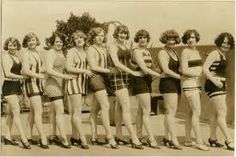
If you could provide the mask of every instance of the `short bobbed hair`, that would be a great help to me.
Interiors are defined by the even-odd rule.
[[[37,37],[35,33],[31,32],[27,34],[26,34],[23,40],[22,45],[23,48],[27,48],[28,47],[28,43],[30,39],[35,38],[36,40],[36,46],[39,46],[40,44],[39,38]]]
[[[230,48],[231,50],[234,49],[235,45],[234,37],[229,33],[228,32],[224,32],[220,34],[219,34],[215,40],[215,43],[217,47],[221,47],[222,43],[223,43],[225,38],[227,38],[229,41]]]
[[[8,51],[8,47],[9,43],[15,44],[16,42],[18,52],[21,48],[21,45],[18,39],[14,37],[9,37],[9,39],[8,37],[4,43],[3,48],[3,49],[7,51]]]
[[[138,43],[141,36],[142,37],[146,37],[147,38],[147,42],[151,41],[150,40],[150,36],[149,32],[143,29],[140,30],[136,33],[134,38],[134,42]]]
[[[166,44],[169,38],[174,38],[174,39],[177,45],[178,44],[181,42],[181,41],[178,33],[174,30],[168,30],[164,32],[163,32],[160,37],[159,39],[161,43]]]
[[[190,38],[192,33],[193,35],[194,33],[196,40],[196,44],[200,39],[200,34],[198,33],[199,32],[194,29],[188,29],[190,30],[186,30],[183,34],[182,38],[182,42],[185,44],[187,44],[187,42]]]
[[[61,39],[63,43],[63,48],[61,49],[65,50],[67,45],[67,36],[63,33],[56,31],[57,32],[53,32],[51,36],[48,38],[46,38],[46,47],[47,45],[46,49],[51,49],[54,44],[57,37]]]
[[[94,39],[99,33],[103,32],[104,34],[104,38],[103,43],[107,42],[106,41],[106,33],[104,29],[100,27],[95,27],[91,29],[88,34],[87,41],[89,45],[93,45],[94,43]]]
[[[128,40],[130,36],[130,34],[127,26],[123,25],[118,25],[120,26],[117,26],[113,34],[113,36],[116,40],[118,38],[118,34],[120,33],[124,33],[127,34],[126,40],[127,39]]]
[[[87,37],[85,33],[79,30],[78,30],[74,32],[71,37],[70,42],[70,46],[73,46],[71,47],[76,46],[75,42],[74,41],[75,37],[78,36],[83,38],[85,42],[84,48],[85,47],[87,39]]]

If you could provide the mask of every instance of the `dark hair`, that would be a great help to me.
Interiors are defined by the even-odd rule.
[[[21,49],[21,45],[18,39],[14,37],[10,37],[8,38],[7,38],[4,44],[3,49],[7,51],[8,51],[8,46],[10,42],[12,43],[16,43],[17,45],[17,50],[20,50]]]
[[[196,40],[197,43],[200,39],[200,34],[194,29],[188,29],[190,30],[186,30],[183,34],[182,38],[182,42],[185,44],[187,44],[187,40],[189,40],[191,36],[192,32],[195,36]]]
[[[76,46],[74,40],[75,36],[79,36],[84,38],[84,43],[85,41],[84,47],[85,49],[87,38],[87,37],[85,33],[79,30],[75,31],[72,35],[70,39],[70,43],[69,43],[71,47]]]
[[[103,32],[104,34],[105,35],[106,35],[106,32],[104,31],[105,30],[100,27],[95,27],[91,29],[88,34],[87,40],[88,44],[93,45],[94,43],[94,39],[99,33]],[[107,42],[106,41],[106,38],[104,35],[104,39],[103,43]]]
[[[127,34],[126,40],[127,39],[128,40],[130,36],[129,31],[127,26],[123,25],[119,25],[118,28],[117,26],[113,34],[113,36],[116,40],[118,38],[118,34],[121,33],[123,33]]]
[[[181,42],[181,41],[178,33],[174,30],[168,30],[164,32],[161,34],[161,35],[159,39],[161,43],[162,42],[164,44],[166,44],[168,39],[170,38],[174,38],[177,45],[178,44]]]
[[[136,33],[134,38],[134,42],[138,43],[138,42],[141,36],[142,37],[146,37],[147,38],[147,42],[151,41],[150,40],[150,36],[149,32],[143,29],[140,30]]]
[[[54,44],[54,43],[56,39],[56,37],[60,38],[61,39],[63,43],[63,47],[62,50],[64,51],[66,49],[67,43],[67,36],[64,34],[60,32],[56,31],[57,32],[53,32],[51,36],[52,37],[46,38],[46,43],[45,41],[46,45],[45,49],[49,50],[50,49],[51,49]]]
[[[36,36],[37,35],[32,32],[31,32],[26,35],[25,36],[23,40],[22,45],[23,48],[27,48],[28,46],[28,41],[33,38],[37,39],[36,40],[36,46],[39,46],[40,44],[39,38]]]
[[[228,38],[231,51],[233,48],[234,50],[235,43],[234,42],[234,38],[231,34],[227,32],[222,32],[224,33],[219,34],[215,40],[215,43],[217,47],[221,47],[222,43],[223,43],[225,38]]]

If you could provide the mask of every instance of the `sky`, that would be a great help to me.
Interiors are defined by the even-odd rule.
[[[137,0],[135,1],[131,0],[127,1],[111,0],[76,0],[30,0],[2,0],[2,35],[3,41],[10,36],[16,37],[21,41],[26,34],[31,31],[37,34],[41,42],[41,46],[44,46],[45,38],[50,36],[52,31],[54,31],[56,27],[56,20],[62,20],[66,21],[69,17],[71,12],[76,15],[81,15],[85,12],[89,12],[91,16],[95,17],[97,21],[101,23],[109,21],[117,20],[128,26],[132,39],[137,31],[140,29],[145,29],[151,34],[151,43],[155,46],[163,46],[158,40],[162,32],[168,29],[175,29],[181,36],[185,30],[194,28],[200,33],[201,37],[199,43],[200,45],[213,44],[216,36],[220,33],[225,31],[230,33],[235,34],[235,8],[234,1],[193,1],[189,2],[185,1],[157,1],[153,0],[145,1]]]

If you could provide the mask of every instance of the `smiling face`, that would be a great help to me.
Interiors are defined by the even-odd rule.
[[[166,42],[166,46],[171,47],[173,47],[176,43],[175,37],[168,37],[167,41]]]
[[[54,44],[53,46],[55,50],[60,51],[62,49],[63,45],[63,41],[57,36],[55,39]]]
[[[8,45],[8,52],[11,54],[15,54],[17,51],[17,43],[15,42],[9,42]]]
[[[139,46],[142,47],[146,47],[148,43],[148,38],[145,36],[140,36],[138,39]]]
[[[94,43],[98,45],[102,45],[104,41],[105,35],[103,31],[99,32],[94,38]]]
[[[196,37],[194,33],[191,33],[191,34],[188,40],[187,41],[188,46],[191,46],[189,47],[196,45]]]
[[[31,37],[31,39],[30,37],[27,43],[27,44],[30,50],[31,49],[35,49],[37,45],[37,41],[36,37]]]
[[[83,47],[85,43],[84,37],[81,35],[76,35],[75,34],[74,39],[75,46],[79,47]]]
[[[123,42],[127,40],[128,34],[126,32],[122,31],[121,30],[118,34],[117,39],[118,40],[121,42]]]
[[[220,49],[224,52],[226,52],[230,50],[230,46],[229,39],[226,37],[225,37],[221,45]]]

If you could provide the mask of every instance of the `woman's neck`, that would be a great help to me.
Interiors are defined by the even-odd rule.
[[[75,46],[76,49],[81,52],[85,49],[84,48],[79,46]]]

